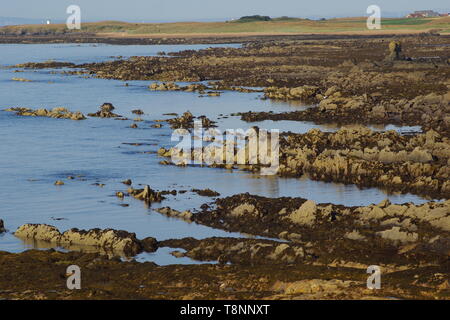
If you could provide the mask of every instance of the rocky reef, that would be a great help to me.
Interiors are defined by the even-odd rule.
[[[412,274],[410,270],[389,271],[384,269],[382,290],[370,290],[366,288],[367,275],[364,269],[326,266],[301,265],[279,265],[275,268],[269,264],[253,265],[218,264],[181,265],[158,266],[153,263],[125,262],[90,253],[30,250],[19,254],[0,252],[0,263],[3,271],[0,275],[1,286],[0,299],[32,299],[36,300],[59,299],[177,299],[181,300],[204,299],[266,299],[271,300],[312,299],[390,299],[394,298],[415,299],[448,299],[448,274],[443,267],[433,267],[419,266]],[[65,286],[67,276],[66,270],[69,265],[78,265],[83,271],[83,290],[67,290]],[[419,274],[420,278],[414,278],[414,274]]]
[[[215,127],[215,122],[211,120],[204,116],[195,117],[191,112],[188,111],[184,112],[182,116],[166,120],[170,125],[172,129],[190,129],[194,128],[194,123],[195,119],[199,119],[197,120],[202,122],[201,123],[203,128],[208,128]]]
[[[282,120],[299,121],[313,121],[317,123],[362,124],[386,124],[409,125],[420,125],[425,131],[432,129],[439,132],[448,137],[450,136],[450,92],[442,95],[431,93],[425,96],[418,96],[410,100],[406,99],[402,99],[380,100],[375,94],[358,96],[343,97],[341,92],[337,91],[337,87],[333,86],[328,89],[324,95],[317,95],[313,97],[318,104],[317,107],[309,108],[303,111],[294,111],[281,113],[265,112],[248,112],[238,113],[244,121],[251,122],[269,120],[278,121]],[[280,88],[282,92],[290,89],[284,88]]]
[[[360,207],[349,207],[331,204],[318,204],[313,201],[299,198],[268,198],[244,194],[229,197],[216,200],[213,205],[203,205],[201,211],[194,213],[192,221],[232,232],[238,231],[261,236],[288,240],[279,249],[299,246],[303,248],[304,257],[314,257],[313,261],[327,264],[370,263],[374,258],[386,264],[399,265],[408,265],[418,263],[432,264],[447,263],[450,250],[450,201],[440,202],[430,202],[420,205],[410,203],[402,204],[393,204],[386,200],[378,204]],[[371,251],[371,256],[366,255]]]
[[[450,140],[435,131],[431,130],[423,134],[403,136],[394,131],[376,132],[364,127],[345,127],[334,133],[327,133],[314,129],[305,134],[283,134],[281,140],[279,174],[285,176],[300,176],[307,173],[313,179],[357,184],[361,186],[375,186],[397,191],[410,192],[442,198],[450,198]]]
[[[20,116],[44,117],[56,118],[61,119],[80,120],[84,120],[87,118],[80,112],[72,112],[65,108],[61,107],[57,107],[50,110],[44,109],[38,109],[34,110],[29,108],[20,107],[16,107],[12,108],[9,108],[4,111],[13,112]]]
[[[337,132],[323,132],[315,128],[304,134],[286,133],[280,134],[280,164],[276,174],[287,177],[300,177],[305,175],[314,180],[338,182],[357,185],[363,187],[378,187],[392,191],[431,196],[440,199],[450,197],[450,139],[431,129],[424,134],[410,135],[402,135],[394,131],[378,132],[362,126],[349,126],[340,128]],[[210,167],[223,168],[238,168],[258,173],[263,166],[259,164],[211,164]],[[210,148],[201,150],[191,149],[191,159],[200,159],[200,151],[213,157],[215,151]],[[176,155],[179,150],[160,148],[157,154],[163,157],[171,157],[174,150]],[[185,162],[175,163],[181,166],[186,166]]]
[[[37,240],[49,242],[59,245],[79,245],[96,247],[107,253],[122,254],[128,256],[133,256],[144,250],[141,242],[137,239],[135,234],[120,230],[107,229],[103,230],[99,229],[92,229],[87,231],[74,228],[62,233],[56,228],[52,226],[43,224],[25,224],[17,229],[14,235],[20,238]]]

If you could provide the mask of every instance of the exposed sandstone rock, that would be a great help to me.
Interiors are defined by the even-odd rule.
[[[169,217],[179,218],[184,220],[190,222],[192,221],[193,213],[189,211],[185,211],[181,212],[170,208],[171,207],[162,207],[164,208],[159,208],[154,210]]]
[[[423,134],[412,136],[403,136],[393,131],[383,132],[376,132],[364,127],[344,127],[334,133],[328,133],[317,130],[312,130],[305,134],[297,134],[289,133],[281,135],[280,148],[280,163],[279,174],[283,176],[301,176],[306,173],[313,179],[357,184],[365,186],[381,186],[396,190],[430,194],[440,197],[450,196],[449,190],[450,168],[448,164],[450,159],[450,141],[435,131],[431,130]]]
[[[303,86],[299,87],[291,88],[281,87],[283,88],[275,87],[269,87],[264,90],[264,96],[267,98],[285,100],[301,100],[306,101],[314,99],[318,93],[319,88],[315,86]]]
[[[79,120],[84,120],[87,118],[80,112],[72,112],[65,108],[61,107],[57,107],[50,110],[44,109],[39,109],[35,110],[28,108],[24,108],[19,107],[15,108],[9,108],[4,111],[16,112],[17,115],[23,116],[42,117],[46,117],[62,119]]]
[[[405,232],[401,231],[400,227],[391,227],[393,228],[383,231],[376,233],[383,238],[386,239],[397,242],[407,243],[410,242],[416,242],[418,239],[418,235],[417,233],[413,233]]]
[[[145,189],[134,189],[130,187],[127,191],[130,195],[139,200],[140,200],[144,201],[148,203],[157,202],[161,202],[164,198],[160,192],[155,191],[152,189],[148,185],[143,188]]]
[[[294,282],[287,283],[283,282],[276,282],[273,287],[273,290],[283,292],[290,295],[319,295],[329,293],[338,294],[347,291],[349,287],[358,283],[354,281],[346,281],[335,279],[330,280],[316,279],[310,280],[302,280]]]
[[[358,241],[366,239],[363,235],[360,234],[358,230],[353,230],[353,231],[346,234],[345,235],[346,238],[352,240],[356,240]]]
[[[241,204],[231,210],[231,215],[237,217],[245,215],[257,215],[258,213],[258,211],[254,205],[245,203],[243,204]]]
[[[291,213],[288,218],[293,222],[302,225],[311,226],[314,222],[316,218],[317,207],[315,202],[310,200],[308,200],[299,208]]]
[[[109,229],[102,230],[100,229],[93,229],[86,231],[85,230],[71,229],[61,234],[58,229],[50,225],[38,224],[25,224],[18,228],[14,234],[18,237],[38,240],[50,242],[63,245],[83,245],[97,247],[109,252],[122,253],[129,256],[135,255],[141,251],[142,251],[142,245],[136,237],[134,233],[129,233],[125,231]]]
[[[303,247],[297,244],[280,244],[279,242],[267,240],[231,238],[219,238],[215,237],[198,240],[192,238],[176,239],[162,241],[158,244],[161,246],[186,249],[185,253],[177,252],[176,256],[186,256],[196,260],[205,261],[211,261],[216,260],[221,264],[225,264],[230,262],[236,264],[284,264],[301,263],[305,262],[308,258]]]

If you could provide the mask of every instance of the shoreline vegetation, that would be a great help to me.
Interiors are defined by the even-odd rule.
[[[352,35],[354,25],[366,23],[360,19],[321,21],[270,21],[221,23],[223,28],[239,28],[245,33],[261,24],[282,25],[342,25],[347,35],[332,35],[325,27],[316,35],[229,37],[245,44],[240,48],[211,48],[195,51],[189,50],[152,57],[139,57],[79,65],[59,62],[25,63],[10,67],[14,69],[76,68],[73,74],[105,79],[159,81],[149,85],[149,90],[166,91],[184,91],[198,94],[213,93],[218,100],[222,91],[252,92],[250,88],[260,87],[261,99],[302,102],[312,106],[306,110],[281,113],[251,111],[251,106],[234,116],[248,122],[289,120],[352,125],[330,133],[315,129],[303,134],[286,132],[281,135],[280,175],[293,180],[307,173],[311,179],[346,183],[366,187],[386,188],[392,191],[418,194],[430,200],[423,204],[393,204],[388,201],[361,207],[349,207],[297,198],[266,198],[245,193],[222,198],[211,189],[200,193],[215,198],[194,211],[178,211],[166,206],[157,210],[161,214],[187,222],[266,238],[209,238],[200,240],[188,238],[159,241],[150,237],[140,240],[127,231],[105,230],[61,230],[45,225],[23,225],[16,234],[29,239],[70,246],[94,245],[102,252],[106,248],[131,248],[131,256],[147,248],[151,251],[164,247],[173,248],[172,256],[190,258],[207,264],[158,266],[153,263],[124,262],[119,259],[77,249],[68,253],[33,250],[17,254],[0,252],[2,298],[35,299],[125,298],[130,299],[347,299],[450,299],[450,35],[438,35],[450,22],[449,17],[432,19],[393,20],[387,29],[397,34],[370,36],[368,31],[361,35]],[[46,35],[42,29],[24,31],[20,26],[6,29],[10,35],[0,36],[1,41],[37,42],[41,41],[106,40],[98,32],[111,33],[119,44],[121,23],[112,23],[101,30],[95,25],[85,27],[92,35],[56,35],[58,28]],[[117,192],[119,198],[129,197],[146,203],[163,202],[168,191],[155,191],[147,187]],[[84,290],[65,290],[65,268],[73,263],[84,269]],[[394,131],[376,132],[366,127],[371,124],[420,126],[422,131],[403,135]],[[368,290],[366,268],[374,264],[382,266],[382,290]],[[191,129],[194,116],[186,112],[182,117],[167,120],[172,127]],[[69,110],[35,110],[8,106],[20,116],[49,116],[49,112]],[[123,37],[123,43],[158,43],[150,32],[146,39],[130,32]],[[218,42],[226,38],[201,35],[205,38],[173,38],[160,41],[187,43],[203,41]],[[97,114],[87,116],[114,117],[112,103],[105,103]],[[164,159],[170,155],[169,149],[160,148],[157,155]],[[260,167],[249,165],[241,168],[258,174]],[[194,82],[184,88],[175,82]],[[8,227],[8,220],[0,225],[0,232]],[[201,119],[212,126],[215,119]],[[28,272],[32,268],[38,270],[37,274]],[[203,29],[188,30],[193,34]],[[132,32],[143,32],[138,27]],[[167,159],[161,165],[171,164]]]

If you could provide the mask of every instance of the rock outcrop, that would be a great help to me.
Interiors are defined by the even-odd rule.
[[[135,189],[131,187],[127,190],[128,193],[135,198],[139,200],[144,201],[147,203],[160,202],[164,199],[164,197],[161,192],[158,192],[152,189],[148,185],[141,189]]]
[[[62,233],[56,228],[52,226],[43,224],[25,224],[18,228],[14,235],[20,238],[33,239],[54,243],[58,245],[79,245],[96,247],[109,253],[123,254],[127,256],[134,256],[143,250],[141,242],[137,239],[135,234],[120,230],[107,229],[103,230],[99,229],[93,229],[86,231],[85,230],[71,229]]]
[[[104,103],[100,108],[100,110],[95,113],[91,113],[87,115],[91,117],[110,118],[119,118],[123,116],[116,114],[112,112],[116,108],[110,103]]]
[[[9,108],[4,111],[14,112],[18,115],[21,116],[44,117],[56,118],[61,119],[80,120],[84,120],[87,118],[80,112],[72,112],[65,108],[61,107],[57,107],[50,110],[44,109],[38,109],[34,110],[29,108],[17,107],[13,108]]]

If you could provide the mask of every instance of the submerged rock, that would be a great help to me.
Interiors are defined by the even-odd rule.
[[[201,196],[211,197],[215,197],[220,196],[220,193],[217,192],[207,188],[208,189],[192,189],[191,191],[196,193]]]
[[[127,185],[132,185],[132,180],[131,179],[127,179],[121,182],[124,184]]]
[[[137,110],[132,110],[132,113],[135,114],[139,115],[143,115],[145,113],[140,109],[135,109]]]
[[[15,77],[11,79],[14,81],[23,82],[32,82],[32,80],[27,79],[23,78],[19,78]]]

